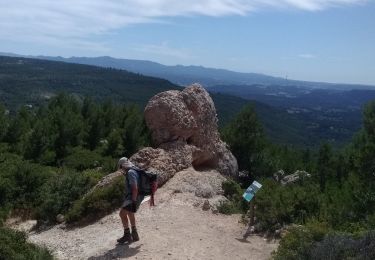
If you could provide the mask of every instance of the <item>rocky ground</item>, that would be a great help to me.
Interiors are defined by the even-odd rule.
[[[208,200],[211,206],[224,198],[218,194],[222,177],[216,171],[204,172],[195,172],[192,168],[178,173],[162,188],[158,189],[156,207],[150,208],[147,202],[142,204],[137,214],[137,224],[140,237],[140,241],[127,245],[117,245],[116,240],[123,232],[117,211],[90,225],[74,229],[66,229],[63,224],[42,232],[29,232],[29,240],[34,243],[47,246],[58,259],[154,259],[213,259],[218,260],[223,259],[268,259],[273,251],[278,247],[278,241],[269,241],[259,236],[252,236],[245,240],[241,239],[247,227],[240,223],[240,215],[228,216],[216,213],[214,209],[202,210],[203,203]],[[28,228],[24,222],[15,227],[19,229]]]

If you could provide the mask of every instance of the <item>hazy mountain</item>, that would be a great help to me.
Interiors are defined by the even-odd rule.
[[[66,58],[62,57],[40,56],[23,56],[26,57],[59,61],[91,65],[121,69],[140,74],[168,79],[172,82],[179,85],[188,85],[192,83],[198,82],[206,87],[210,87],[216,85],[250,85],[257,84],[268,85],[291,86],[314,88],[337,89],[375,89],[375,86],[360,85],[354,84],[336,84],[320,82],[313,82],[293,80],[287,80],[283,78],[270,76],[256,73],[243,73],[222,69],[208,68],[200,66],[181,66],[183,65],[169,66],[163,65],[155,62],[144,60],[119,59],[106,56],[100,57],[74,57]],[[19,57],[22,55],[7,53],[3,53],[4,56],[10,56]]]

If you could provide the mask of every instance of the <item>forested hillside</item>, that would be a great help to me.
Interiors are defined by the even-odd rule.
[[[166,80],[150,77],[142,76],[134,73],[113,69],[105,69],[88,65],[68,64],[61,62],[56,62],[41,60],[5,57],[0,56],[0,102],[8,108],[13,109],[23,105],[37,105],[45,101],[59,93],[65,92],[81,98],[86,96],[90,96],[96,100],[102,100],[109,99],[115,102],[123,102],[134,103],[144,107],[150,97],[162,91],[181,88]]]
[[[86,97],[90,97],[95,101],[101,102],[107,100],[117,103],[137,104],[141,110],[153,95],[163,91],[182,88],[165,80],[141,75],[121,70],[97,67],[93,66],[41,60],[0,56],[0,103],[13,114],[19,108],[25,105],[29,107],[45,104],[53,97],[60,93],[68,93],[75,96],[77,100],[82,100]],[[220,127],[225,126],[249,101],[253,104],[265,128],[267,135],[274,141],[282,144],[302,146],[307,145],[312,147],[319,145],[321,137],[320,133],[309,127],[310,122],[295,115],[290,115],[285,111],[255,101],[251,101],[228,95],[212,94],[218,114]],[[333,139],[329,132],[324,138]]]

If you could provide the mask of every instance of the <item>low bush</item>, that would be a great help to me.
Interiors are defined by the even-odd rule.
[[[309,230],[305,227],[299,226],[294,227],[290,228],[286,236],[281,240],[277,251],[273,253],[273,260],[282,260],[309,259],[310,253],[311,248],[314,242],[313,236]]]
[[[282,186],[274,181],[269,179],[263,181],[263,186],[256,196],[256,206],[255,215],[260,225],[263,230],[269,230],[273,231],[277,228],[292,223],[305,224],[309,219],[319,215],[320,197],[320,193],[317,185],[308,182],[286,186]]]
[[[90,172],[80,173],[73,170],[64,168],[49,179],[43,186],[40,195],[38,206],[36,210],[36,216],[38,220],[45,220],[54,223],[57,215],[66,213],[71,206],[73,202],[85,194],[96,182],[99,176],[91,175]]]
[[[19,156],[6,153],[0,154],[0,219],[5,219],[9,212],[14,209],[32,213],[34,208],[38,205],[38,200],[40,196],[40,189],[47,181],[53,173],[53,168],[46,167],[23,160]]]
[[[12,259],[23,260],[27,260],[31,259],[36,260],[46,260],[53,259],[53,257],[47,249],[38,247],[38,246],[31,244],[26,241],[26,237],[25,233],[20,232],[16,231],[6,228],[0,228],[0,260],[7,260]]]
[[[375,259],[375,231],[366,232],[355,238],[352,234],[344,233],[335,233],[328,229],[326,225],[321,223],[316,222],[313,224],[309,224],[305,226],[297,226],[289,229],[289,230],[285,237],[281,240],[277,251],[273,253],[273,259],[278,260],[293,260],[297,259],[316,260],[333,260],[366,259]]]
[[[105,171],[109,171],[109,172],[113,170],[116,164],[115,160],[110,157],[104,157],[97,152],[85,149],[80,147],[77,147],[73,149],[71,154],[67,156],[64,160],[64,165],[67,167],[72,168],[78,171],[82,171],[87,169],[91,169],[95,168],[100,167]]]
[[[217,208],[220,213],[224,214],[228,214],[246,213],[249,207],[248,203],[242,198],[243,191],[240,186],[239,184],[232,180],[229,180],[222,183],[222,188],[224,192],[224,194],[228,199],[228,201],[222,202],[219,204]]]
[[[100,218],[109,213],[120,206],[123,200],[124,192],[124,186],[125,188],[123,177],[119,176],[114,180],[112,184],[106,187],[100,188],[86,195],[85,197],[75,201],[72,207],[68,212],[66,216],[67,223],[82,222],[88,222],[96,220]]]
[[[356,238],[349,234],[334,234],[328,235],[321,241],[315,244],[311,251],[310,259],[328,259],[332,260],[353,259],[375,259],[375,231],[370,231],[372,232],[367,232],[358,238]]]
[[[229,215],[234,214],[243,213],[240,207],[235,203],[231,201],[224,201],[226,202],[221,201],[219,205],[217,207],[217,211],[218,209],[219,213]]]

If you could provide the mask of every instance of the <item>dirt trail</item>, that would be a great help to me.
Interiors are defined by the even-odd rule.
[[[214,214],[210,211],[203,211],[199,205],[202,200],[198,200],[193,193],[183,193],[172,190],[167,186],[158,190],[157,207],[150,208],[147,203],[142,204],[137,214],[137,223],[140,241],[127,245],[117,245],[116,240],[123,232],[117,211],[91,225],[71,230],[65,229],[62,224],[40,233],[30,232],[29,240],[40,245],[44,245],[51,249],[58,259],[88,259],[92,260],[117,259],[150,259],[154,260],[163,259],[213,259],[217,260],[238,259],[268,259],[277,246],[277,241],[267,242],[264,238],[257,236],[249,237],[247,241],[242,241],[242,235],[246,228],[243,224],[239,224],[240,216],[236,215],[229,216],[218,214]]]

